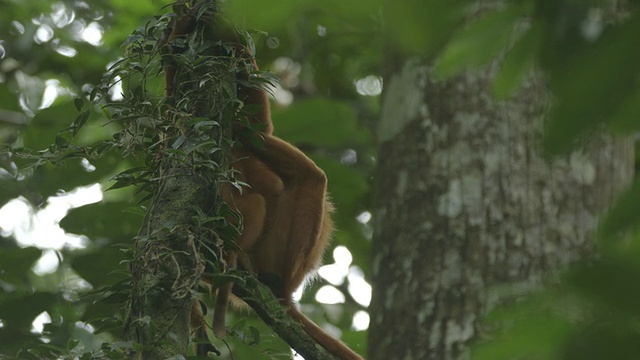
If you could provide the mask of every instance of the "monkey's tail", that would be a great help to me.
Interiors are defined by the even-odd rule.
[[[340,341],[334,338],[327,333],[296,308],[295,304],[289,304],[288,309],[290,316],[302,323],[304,330],[318,343],[322,346],[330,353],[342,360],[365,360],[360,356]]]
[[[216,302],[214,310],[212,328],[215,336],[220,339],[226,336],[226,326],[225,321],[231,290],[234,283],[229,283],[219,287]]]
[[[197,355],[208,355],[209,352],[213,352],[218,356],[220,356],[220,352],[208,339],[206,324],[203,317],[204,316],[202,308],[203,304],[196,300],[192,303],[191,320],[192,334],[197,340],[195,348]]]

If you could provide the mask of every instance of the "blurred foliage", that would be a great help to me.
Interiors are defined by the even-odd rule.
[[[347,246],[353,252],[355,265],[367,271],[369,226],[356,221],[356,216],[371,209],[367,201],[375,152],[370,130],[378,112],[377,98],[360,95],[353,83],[369,75],[382,76],[382,58],[387,49],[398,48],[402,55],[417,55],[436,60],[436,74],[445,78],[498,61],[493,84],[497,99],[507,99],[535,69],[545,75],[554,98],[543,141],[548,154],[562,154],[587,140],[589,135],[603,126],[620,134],[634,134],[640,126],[639,58],[640,20],[636,0],[614,9],[610,1],[584,0],[518,0],[495,2],[417,0],[389,1],[266,1],[228,0],[229,14],[236,22],[261,31],[254,36],[259,64],[282,78],[281,88],[294,98],[292,104],[273,107],[277,134],[305,150],[329,174],[331,195],[338,206],[336,243]],[[98,111],[87,110],[91,91],[108,73],[108,68],[122,57],[122,45],[135,28],[143,30],[158,20],[152,17],[168,11],[169,1],[98,0],[90,2],[63,0],[0,0],[0,143],[6,145],[0,153],[0,206],[20,196],[29,202],[33,213],[43,210],[52,196],[97,182],[105,189],[116,184],[135,184],[142,159],[104,150],[97,156],[81,151],[111,137],[121,129]],[[60,222],[67,232],[84,235],[88,240],[84,249],[56,249],[59,265],[52,273],[36,273],[33,269],[43,250],[18,246],[15,236],[3,231],[0,241],[0,353],[25,358],[46,357],[75,358],[94,350],[94,357],[116,358],[127,345],[113,342],[120,334],[128,277],[126,266],[128,247],[140,224],[145,204],[129,187],[107,192],[104,201],[73,210]],[[552,289],[489,315],[488,326],[494,339],[482,341],[473,354],[476,359],[577,359],[634,358],[640,355],[637,306],[640,299],[634,285],[640,270],[635,264],[640,255],[637,206],[640,186],[637,182],[602,221],[599,238],[602,257],[563,276],[561,289]],[[237,358],[287,358],[289,349],[253,318],[237,315],[231,320],[233,332],[230,340]],[[312,305],[313,286],[303,299],[317,323],[336,322],[350,345],[364,344],[364,332],[348,332],[351,316],[360,306],[343,306],[344,315],[336,321],[329,306]],[[161,95],[163,83],[159,77],[144,79],[132,77],[126,80],[125,90],[145,81]],[[34,318],[45,311],[51,319],[41,333],[31,331]],[[91,30],[102,34],[97,43],[90,39]],[[72,136],[78,148],[64,148]],[[386,54],[391,68],[396,55]],[[128,177],[113,178],[129,168]]]

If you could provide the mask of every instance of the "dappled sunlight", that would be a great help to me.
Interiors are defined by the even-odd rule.
[[[338,246],[333,250],[333,255],[335,263],[322,266],[318,270],[318,274],[323,278],[333,285],[341,285],[344,281],[348,273],[352,258],[351,254],[345,246]]]
[[[363,224],[368,224],[372,217],[372,214],[368,211],[363,212],[357,216],[357,221]]]
[[[51,317],[47,311],[41,313],[37,316],[36,317],[32,323],[32,328],[31,332],[37,334],[42,334],[42,333],[44,329],[44,325],[51,322],[52,321]]]
[[[60,261],[59,255],[56,250],[49,249],[44,251],[42,255],[35,264],[32,269],[35,274],[38,275],[52,274],[58,269],[58,265]]]
[[[91,22],[82,32],[82,39],[88,43],[94,46],[99,46],[102,44],[102,40],[104,31],[103,27],[97,22]]]
[[[360,268],[356,266],[352,266],[349,270],[349,274],[347,277],[349,281],[349,287],[348,285],[349,292],[354,299],[360,304],[364,306],[369,306],[371,299],[371,293],[372,291],[371,286],[364,278],[364,272]]]
[[[382,77],[374,75],[370,75],[363,78],[359,79],[355,81],[356,90],[360,95],[371,96],[376,96],[381,94],[383,86],[382,83]]]
[[[54,31],[53,30],[49,25],[45,24],[41,24],[34,35],[34,42],[38,44],[42,44],[47,42],[51,40],[52,39],[54,35]]]
[[[60,85],[60,81],[56,79],[50,79],[45,82],[45,89],[41,103],[38,109],[42,109],[50,107],[54,102],[56,98],[60,95],[61,89]]]
[[[30,203],[24,198],[17,198],[10,201],[0,209],[0,234],[5,237],[13,236],[21,247],[33,246],[51,251],[45,251],[34,267],[33,271],[40,275],[54,272],[58,265],[58,256],[55,251],[65,248],[72,249],[80,249],[86,247],[86,237],[66,233],[59,225],[60,220],[65,216],[70,209],[97,202],[102,199],[102,192],[99,184],[86,187],[80,187],[68,193],[61,193],[48,199],[45,207],[39,210],[34,209]]]
[[[315,296],[316,301],[320,303],[327,304],[340,304],[345,302],[344,294],[334,287],[333,286],[325,285],[318,290]]]
[[[363,331],[368,329],[370,321],[370,317],[368,312],[360,310],[355,313],[353,318],[352,327],[355,331]]]

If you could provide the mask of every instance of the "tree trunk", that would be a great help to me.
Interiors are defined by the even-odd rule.
[[[593,250],[593,237],[599,216],[633,177],[633,142],[603,136],[592,142],[588,150],[575,152],[561,159],[548,160],[541,158],[539,146],[541,130],[548,103],[548,93],[540,79],[532,76],[510,100],[498,102],[492,99],[490,87],[494,66],[444,81],[434,80],[429,63],[410,57],[399,62],[400,67],[384,79],[385,88],[379,132],[380,144],[375,201],[372,277],[374,288],[372,301],[369,349],[370,359],[443,359],[468,358],[467,344],[476,335],[481,318],[497,300],[511,292],[526,290],[543,280],[544,276],[582,258]]]
[[[187,354],[189,344],[191,311],[198,282],[204,270],[204,263],[200,259],[198,251],[204,235],[197,233],[197,228],[191,224],[193,216],[197,216],[195,209],[204,209],[211,208],[215,197],[210,183],[196,173],[188,166],[179,166],[172,164],[160,184],[152,205],[141,227],[135,246],[133,261],[131,265],[132,281],[132,291],[125,328],[124,339],[138,343],[146,347],[141,351],[129,354],[132,359],[164,359]]]

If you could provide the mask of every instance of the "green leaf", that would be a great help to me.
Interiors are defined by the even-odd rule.
[[[617,258],[614,260],[602,260],[592,264],[578,267],[570,271],[567,276],[568,282],[582,292],[588,295],[589,299],[593,299],[607,306],[613,310],[626,312],[630,316],[637,318],[640,313],[640,307],[637,306],[640,302],[640,287],[634,286],[640,276],[640,267],[637,263],[636,258],[632,259],[625,259]]]
[[[89,118],[90,114],[91,116],[91,111],[89,110],[85,110],[80,113],[73,122],[73,133],[76,134],[80,128],[82,128]]]
[[[489,360],[532,359],[546,360],[551,359],[559,359],[559,354],[565,341],[573,329],[571,322],[563,316],[566,311],[565,307],[573,309],[578,307],[580,303],[560,292],[550,292],[532,295],[512,306],[496,308],[490,313],[485,322],[488,333],[483,339],[475,344],[472,349],[472,359],[477,360]]]
[[[312,157],[317,165],[324,170],[328,178],[328,192],[335,205],[336,211],[333,216],[336,226],[340,231],[336,232],[334,244],[346,245],[352,253],[355,262],[367,271],[369,267],[370,242],[366,240],[363,233],[362,224],[353,220],[366,209],[366,203],[370,190],[370,183],[353,167],[347,166],[332,158],[326,157]]]
[[[255,344],[259,344],[261,339],[260,332],[256,327],[250,326],[249,329],[254,340]]]
[[[283,23],[290,22],[292,18],[295,18],[295,14],[309,2],[308,0],[265,0],[261,1],[241,0],[237,0],[229,3],[227,10],[232,23],[241,24],[246,23],[249,27],[256,28],[266,31],[281,27]]]
[[[22,112],[16,92],[9,86],[8,82],[0,83],[0,109],[18,112]]]
[[[454,35],[437,61],[435,71],[437,75],[444,77],[450,77],[468,68],[475,68],[486,64],[494,58],[498,53],[506,48],[513,33],[515,24],[523,15],[521,7],[516,3],[510,3],[505,8],[489,14],[470,24],[461,31]]]
[[[390,39],[401,48],[407,51],[423,54],[428,56],[436,53],[449,38],[464,14],[464,10],[469,1],[417,0],[405,0],[401,2],[387,1],[383,10]]]
[[[19,328],[23,330],[30,330],[32,323],[36,316],[45,311],[49,310],[56,300],[56,295],[46,292],[36,292],[28,295],[6,295],[0,298],[0,319],[2,319],[5,326],[10,327]]]
[[[42,255],[42,250],[34,247],[18,248],[8,248],[0,247],[0,280],[15,285],[20,285],[24,284],[29,273],[31,273],[31,268]]]
[[[497,99],[505,99],[515,91],[522,82],[525,75],[531,70],[540,49],[543,33],[542,24],[534,23],[530,29],[518,40],[507,54],[493,83],[493,90],[494,94]]]
[[[524,358],[529,359],[554,359],[572,327],[569,322],[560,318],[541,313],[523,318],[518,318],[516,324],[502,333],[499,340],[480,344],[474,350],[473,355],[473,359],[478,360],[492,360]]]
[[[55,165],[48,163],[38,167],[35,171],[33,177],[26,181],[41,193],[45,197],[58,193],[61,189],[65,191],[70,191],[79,186],[88,186],[100,182],[105,182],[112,177],[116,168],[122,161],[121,157],[114,150],[97,159],[91,160],[91,164],[96,169],[90,169],[84,164],[82,159],[78,158],[68,159]]]
[[[138,215],[134,215],[129,211],[125,211],[131,206],[128,202],[108,203],[101,202],[73,209],[61,220],[60,226],[68,232],[78,234],[83,234],[92,239],[106,238],[119,241],[125,241],[136,235],[142,220],[142,216]]]
[[[640,179],[635,179],[631,187],[620,196],[614,205],[605,216],[600,226],[600,231],[603,236],[608,237],[621,235],[640,226],[640,209],[638,205],[640,202]]]
[[[79,345],[80,341],[75,339],[69,339],[67,343],[66,349],[68,350],[72,350],[76,348]]]
[[[16,198],[16,196],[24,191],[22,182],[18,181],[14,178],[10,177],[0,177],[0,208],[6,204],[9,200]]]
[[[640,89],[636,89],[636,91],[625,100],[622,103],[615,114],[612,122],[610,126],[612,130],[621,134],[629,134],[640,129]]]
[[[364,196],[370,189],[370,185],[357,170],[341,163],[335,159],[326,157],[313,157],[316,164],[326,173],[329,180],[328,185],[329,191],[335,198],[340,199],[341,203],[338,207],[338,212],[345,212],[355,216],[355,212],[361,210],[361,201]]]
[[[634,97],[637,90],[637,78],[640,74],[640,40],[640,16],[635,16],[622,25],[608,29],[595,42],[583,44],[581,48],[565,54],[563,60],[550,68],[550,87],[556,98],[550,119],[545,124],[543,140],[545,151],[552,155],[566,153],[589,136],[600,124],[612,122],[613,118],[628,101]]]
[[[277,135],[292,143],[310,145],[336,147],[351,144],[362,144],[370,140],[370,134],[358,125],[357,117],[352,108],[341,102],[325,99],[316,98],[311,100],[296,102],[283,112],[274,111],[273,116]]]
[[[85,254],[78,256],[74,256],[71,262],[72,267],[81,277],[89,282],[96,288],[114,283],[126,277],[123,272],[127,269],[121,263],[126,257],[122,251],[114,247],[106,247],[94,252]]]
[[[83,107],[84,107],[85,101],[84,99],[80,97],[76,97],[74,100],[74,104],[76,108],[78,111],[82,111]]]
[[[613,353],[616,359],[636,359],[640,351],[640,336],[636,324],[627,324],[620,321],[612,321],[606,316],[583,327],[567,341],[562,356],[562,360],[594,360],[609,359]]]
[[[346,344],[354,351],[358,353],[364,357],[367,353],[367,346],[368,342],[367,331],[342,331],[341,340]]]
[[[55,134],[62,129],[67,128],[74,120],[79,115],[72,100],[66,101],[38,111],[32,121],[31,126],[26,127],[22,135],[24,146],[35,150],[39,150],[47,148],[54,143]]]
[[[271,329],[255,316],[250,317],[246,314],[236,314],[230,314],[229,323],[233,324],[229,329],[227,341],[229,341],[234,350],[234,354],[237,359],[265,360],[274,359],[285,359],[290,357],[290,348],[284,341],[274,334],[272,329]],[[255,339],[253,336],[254,329],[258,329],[260,345],[256,346]]]

